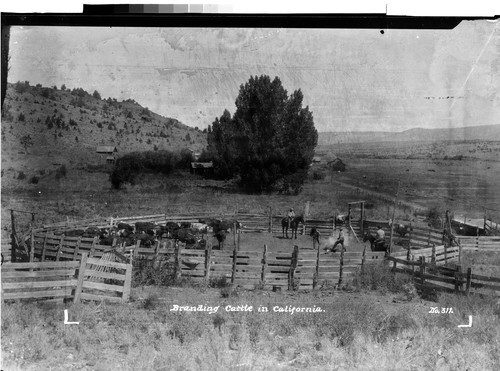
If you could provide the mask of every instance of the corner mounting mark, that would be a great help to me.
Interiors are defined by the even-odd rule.
[[[472,327],[472,315],[469,315],[469,324],[467,325],[458,325],[459,329],[461,327]]]
[[[64,311],[64,324],[77,324],[78,326],[79,322],[68,322],[68,311],[66,308]]]

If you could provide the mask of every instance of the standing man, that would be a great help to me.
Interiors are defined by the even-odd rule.
[[[333,246],[331,251],[334,252],[335,252],[335,249],[338,244],[341,244],[342,248],[342,250],[346,250],[344,246],[344,234],[342,226],[339,231],[339,235],[337,240]]]
[[[312,228],[310,232],[310,235],[313,239],[313,243],[316,243],[319,250],[320,242],[320,233],[316,228]]]

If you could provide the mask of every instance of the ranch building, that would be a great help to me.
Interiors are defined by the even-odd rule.
[[[114,164],[116,160],[117,152],[118,154],[117,147],[115,146],[98,146],[96,151],[97,153],[102,155],[106,155],[106,163],[110,164]]]
[[[193,174],[201,175],[205,176],[212,175],[213,173],[213,162],[192,162],[191,165],[190,172]]]
[[[346,166],[344,162],[339,158],[335,158],[334,160],[328,162],[327,164],[330,169],[334,171],[339,171],[343,172],[346,170]]]

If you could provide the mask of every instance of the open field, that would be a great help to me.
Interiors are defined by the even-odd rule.
[[[456,142],[425,143],[389,142],[354,144],[343,144],[335,146],[320,146],[317,151],[320,155],[332,150],[347,164],[347,172],[335,174],[335,179],[368,191],[385,193],[394,197],[399,179],[401,182],[399,200],[420,205],[427,208],[437,207],[441,211],[448,209],[457,214],[483,217],[483,206],[500,210],[500,197],[496,185],[500,183],[500,142],[472,141]],[[500,211],[493,216],[499,218]]]
[[[500,367],[498,356],[500,342],[498,310],[489,301],[442,296],[437,303],[414,299],[407,303],[393,304],[394,292],[386,291],[385,295],[375,292],[348,293],[328,291],[310,293],[232,292],[226,297],[224,289],[185,286],[162,289],[150,287],[133,290],[134,302],[124,305],[98,304],[81,304],[69,308],[69,320],[79,325],[63,325],[63,307],[49,304],[5,304],[2,311],[2,331],[3,369],[8,370],[189,370],[301,370],[430,370],[494,370]],[[174,305],[188,306],[200,304],[219,308],[216,313],[200,312],[173,312]],[[274,307],[320,307],[322,312],[304,313],[275,312]],[[253,306],[253,312],[231,312],[224,309],[228,306]],[[430,314],[432,307],[453,308],[453,314]],[[456,326],[467,322],[468,315],[474,315],[474,328],[462,329]],[[269,312],[258,312],[259,307],[269,307]]]

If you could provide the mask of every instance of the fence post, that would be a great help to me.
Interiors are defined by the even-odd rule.
[[[33,262],[34,260],[35,245],[34,242],[34,232],[33,228],[31,228],[30,237],[30,262]]]
[[[459,247],[459,256],[458,261],[459,259],[459,264],[463,263],[462,262],[462,246],[460,242],[459,243],[457,239],[457,243]]]
[[[95,249],[97,244],[97,237],[98,236],[94,237],[91,248],[90,253],[90,257],[93,257],[95,253]]]
[[[364,271],[364,267],[366,263],[366,245],[364,245],[362,256],[361,269],[361,273],[362,275]]]
[[[236,245],[233,250],[232,268],[231,283],[232,284],[234,284],[236,272],[236,266],[237,254]]]
[[[436,252],[435,245],[433,242],[432,246],[431,255],[431,264],[436,264]],[[446,257],[445,260],[446,262]]]
[[[240,248],[241,232],[241,230],[240,228],[237,232],[237,249],[239,252]]]
[[[470,295],[469,294],[471,283],[471,278],[472,272],[471,274],[471,269],[470,266],[467,270],[466,283],[466,292],[465,290],[466,295]]]
[[[212,244],[210,243],[208,243],[206,248],[205,249],[205,282],[208,283],[210,278],[211,259],[212,249]]]
[[[64,239],[64,235],[62,236],[61,236],[59,244],[57,253],[56,254],[56,261],[59,261],[61,253],[62,253],[62,248]]]
[[[267,246],[268,245],[264,244],[263,256],[262,261],[261,282],[261,287],[264,288],[265,286],[267,262]]]
[[[427,249],[430,245],[430,241],[431,231],[429,226],[429,229],[427,243]]]
[[[409,236],[408,239],[408,255],[410,254],[409,252],[411,249],[411,237],[413,228],[412,227],[410,222]]]
[[[77,284],[75,289],[73,302],[77,304],[80,300],[83,284],[87,261],[88,257],[88,253],[83,253],[80,265],[78,272]]]
[[[130,261],[130,264],[127,264],[127,267],[125,272],[124,289],[122,296],[122,302],[125,303],[129,301],[131,289],[132,273],[132,265]]]
[[[342,246],[340,258],[339,275],[339,279],[338,284],[339,288],[342,283],[343,279],[343,270],[344,256],[344,252],[345,250],[343,246]]]
[[[448,261],[447,247],[445,243],[444,248],[444,261],[446,265]]]
[[[456,271],[454,275],[455,281],[455,293],[461,292],[463,288],[462,277],[462,268],[460,265],[456,267]]]
[[[41,255],[41,260],[42,262],[45,261],[45,256],[46,248],[47,238],[48,232],[46,231],[44,238],[44,239]]]
[[[420,262],[419,273],[421,284],[424,285],[425,279],[424,274],[425,276],[425,256],[421,256],[419,259]]]
[[[319,277],[320,256],[320,248],[318,247],[317,251],[316,262],[315,271],[313,279],[313,289],[316,289],[318,283]]]
[[[175,251],[174,249],[175,259],[174,279],[174,281],[177,281],[180,277],[182,273],[181,270],[181,263],[180,252],[181,250],[179,246],[178,241],[175,245]]]
[[[294,245],[294,250],[293,250],[291,262],[288,277],[288,290],[293,290],[294,286],[294,281],[295,271],[297,266],[298,260],[299,249],[298,245]]]
[[[394,272],[396,270],[397,266],[397,262],[395,257],[388,257],[393,259],[393,264],[392,271]]]
[[[272,208],[273,207],[269,206],[269,233],[272,233],[273,231],[273,221],[272,212]]]
[[[233,237],[234,249],[237,249],[236,236],[236,223],[233,223]]]
[[[79,251],[79,247],[81,242],[81,238],[83,237],[80,236],[77,241],[76,244],[76,245],[73,256],[73,261],[76,261],[77,259],[77,255]]]

